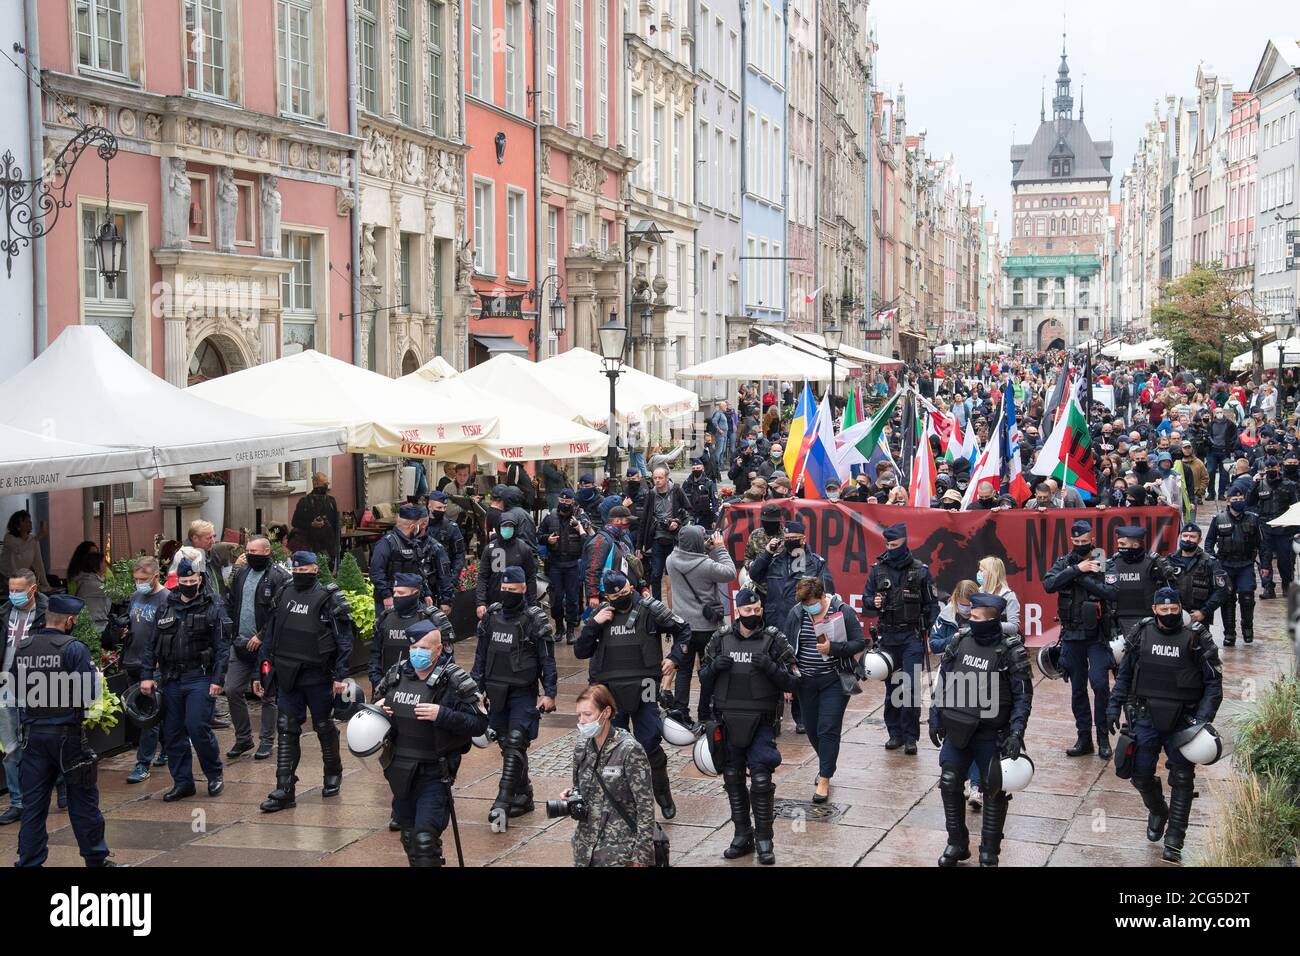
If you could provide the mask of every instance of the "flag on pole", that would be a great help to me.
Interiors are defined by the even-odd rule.
[[[821,293],[825,286],[819,286],[810,293],[805,295],[805,302],[810,303],[814,302],[819,294]]]
[[[1044,444],[1032,469],[1033,474],[1055,478],[1063,487],[1074,487],[1085,499],[1097,493],[1095,466],[1091,445],[1091,437],[1077,391],[1068,395],[1065,411]]]
[[[1059,371],[1050,396],[1044,408],[1043,421],[1050,420],[1055,421],[1055,413],[1062,407],[1063,399],[1066,393],[1068,383],[1071,377],[1070,370],[1070,364],[1067,358]]]
[[[805,381],[803,391],[796,405],[790,425],[787,444],[784,451],[783,462],[786,474],[792,479],[792,488],[796,472],[802,469],[801,454],[805,434],[811,429],[812,419],[816,409],[809,383]]]
[[[900,477],[900,483],[910,487],[912,475],[912,466],[916,455],[918,438],[918,418],[923,417],[918,414],[918,404],[909,389],[908,399],[903,403],[901,413],[902,442],[900,458],[900,463],[907,467]]]
[[[931,507],[935,491],[935,462],[930,440],[933,429],[929,415],[917,418],[917,427],[918,432],[916,452],[911,466],[908,496],[908,503],[910,507],[927,508]]]
[[[805,438],[806,453],[804,457],[803,490],[804,497],[810,499],[824,499],[826,483],[832,479],[840,480],[840,475],[835,454],[835,443],[833,417],[829,402],[829,391],[823,395],[810,432]]]
[[[954,424],[951,437],[943,453],[942,457],[949,462],[964,459],[973,464],[979,450],[972,424],[968,422],[964,434],[961,428]]]
[[[864,464],[872,458],[903,392],[901,387],[870,419],[859,421],[850,428],[843,428],[838,437],[838,444],[840,451],[840,460],[847,465],[854,464]]]
[[[1003,463],[1000,473],[1004,481],[1003,488],[1021,507],[1032,494],[1027,482],[1023,476],[1020,445],[1022,435],[1016,423],[1016,410],[1015,399],[1012,385],[1008,382],[1004,388],[1002,405],[1003,409],[1002,421],[1005,431],[1000,443],[1003,457]]]
[[[1000,418],[996,427],[991,430],[988,443],[977,458],[972,470],[969,484],[962,503],[962,509],[967,510],[976,498],[979,484],[984,481],[989,481],[996,487],[1000,481],[1001,467],[1001,459],[1000,438],[1003,431]]]
[[[1173,472],[1166,480],[1167,499],[1171,505],[1179,507],[1184,525],[1194,521],[1195,513],[1195,505],[1189,490],[1188,477],[1184,469],[1184,462],[1180,460],[1173,465]]]

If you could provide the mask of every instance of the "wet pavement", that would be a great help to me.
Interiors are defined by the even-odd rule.
[[[360,760],[344,751],[345,777],[341,795],[322,801],[319,751],[314,734],[305,733],[297,808],[268,815],[257,808],[274,784],[274,760],[254,761],[250,754],[227,764],[224,793],[207,799],[200,775],[198,796],[167,805],[160,798],[171,782],[163,767],[142,784],[127,785],[133,753],[103,761],[99,777],[109,845],[119,862],[147,866],[406,866],[397,835],[387,830],[391,794],[375,758]],[[933,866],[945,843],[936,751],[923,736],[918,756],[884,751],[883,684],[871,683],[849,702],[838,769],[827,805],[810,804],[817,762],[807,739],[796,735],[788,715],[778,742],[784,761],[776,773],[778,808],[775,843],[778,866]],[[1136,792],[1096,755],[1070,759],[1062,751],[1075,740],[1068,685],[1038,678],[1025,744],[1037,767],[1031,786],[1011,801],[1000,862],[1005,866],[1158,866],[1161,846],[1145,841],[1145,812]],[[501,766],[498,749],[473,750],[463,759],[455,791],[462,850],[468,866],[571,866],[571,821],[547,821],[543,804],[569,785],[572,750],[577,737],[572,714],[576,695],[586,684],[587,663],[575,661],[569,648],[558,645],[559,711],[542,719],[541,733],[529,752],[537,811],[511,821],[507,833],[492,833],[486,821]],[[674,866],[756,866],[754,856],[732,862],[720,858],[733,833],[720,778],[706,778],[693,767],[688,749],[666,747],[678,814],[665,828],[671,837]],[[1223,649],[1225,699],[1218,723],[1244,709],[1274,676],[1291,668],[1291,647],[1283,632],[1286,601],[1259,601],[1255,644]],[[1200,769],[1186,851],[1192,855],[1204,844],[1231,761]],[[65,812],[50,809],[50,865],[81,864]],[[14,855],[19,827],[0,828],[0,853]],[[473,654],[473,641],[457,647],[457,659],[468,666]],[[973,849],[978,843],[979,814],[968,814]],[[217,732],[223,754],[232,744],[231,730]],[[443,846],[454,864],[454,845],[449,831]]]

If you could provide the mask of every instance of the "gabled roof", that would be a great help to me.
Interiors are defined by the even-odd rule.
[[[1250,88],[1252,93],[1257,93],[1274,82],[1287,72],[1287,67],[1291,73],[1300,72],[1300,43],[1295,38],[1285,37],[1274,37],[1269,40],[1254,75]],[[1279,60],[1284,69],[1278,70]]]
[[[1109,162],[1113,154],[1113,144],[1109,141],[1093,141],[1082,121],[1062,118],[1050,120],[1041,123],[1031,143],[1012,145],[1011,160],[1013,164],[1012,184],[1042,181],[1070,181],[1104,179],[1111,180]],[[1070,156],[1073,162],[1070,176],[1052,176],[1050,162],[1052,158]]]

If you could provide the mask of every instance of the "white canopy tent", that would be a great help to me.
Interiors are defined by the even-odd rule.
[[[616,413],[620,421],[646,421],[654,419],[669,419],[690,414],[698,409],[699,399],[694,392],[626,365],[618,377],[616,392]],[[579,401],[583,421],[595,428],[607,423],[609,406],[608,385],[602,357],[583,348],[574,348],[539,363],[541,368],[554,372]]]
[[[220,406],[154,375],[117,347],[98,326],[77,325],[68,327],[31,363],[0,385],[0,422],[20,429],[34,421],[49,422],[48,431],[63,440],[133,450],[148,449],[153,458],[150,479],[249,467],[259,464],[330,456],[344,452],[346,436],[341,428],[302,426]],[[259,411],[275,410],[276,393],[259,395]]]
[[[306,425],[346,427],[348,452],[432,458],[432,449],[444,442],[469,440],[495,433],[499,416],[478,403],[456,404],[434,400],[413,382],[396,380],[309,349],[192,386],[186,392],[228,408],[248,413],[272,408],[278,416]]]
[[[475,457],[501,462],[601,456],[605,453],[609,442],[606,435],[562,416],[541,410],[516,397],[487,392],[458,376],[435,381],[424,379],[418,370],[400,380],[426,396],[426,400],[448,407],[471,407],[490,412],[497,417],[499,424],[491,435],[470,441],[449,441],[438,444],[434,457],[441,461],[468,462]]]
[[[1119,340],[1115,340],[1105,345],[1098,350],[1098,355],[1109,358],[1117,358],[1121,350],[1124,346],[1123,342]]]
[[[526,400],[531,408],[549,413],[568,420],[590,425],[584,416],[575,392],[563,378],[543,363],[535,363],[510,353],[499,353],[490,359],[459,374],[454,380],[472,385],[488,395],[511,395]],[[602,424],[607,416],[608,400],[606,396],[605,415],[600,418]]]
[[[0,425],[0,494],[26,494],[130,482],[155,476],[152,450],[148,448],[112,448],[61,440],[7,426]]]
[[[417,376],[426,381],[439,381],[457,376],[461,373],[441,356],[435,356],[409,376],[402,376],[406,378]]]
[[[1118,361],[1125,362],[1140,361],[1149,362],[1160,361],[1169,357],[1171,345],[1168,339],[1152,338],[1138,343],[1122,345],[1115,357]]]
[[[770,338],[777,344],[784,344],[822,360],[827,360],[827,353],[824,336],[819,333],[787,333],[763,326],[755,330]],[[837,354],[837,372],[846,366],[865,365],[902,366],[901,361],[843,344]]]
[[[778,343],[757,345],[688,367],[677,372],[677,378],[711,381],[789,380],[830,381],[832,368],[829,362],[786,345]],[[847,376],[849,368],[857,367],[851,363],[836,361],[836,376],[842,380]]]
[[[1275,341],[1265,344],[1262,349],[1263,355],[1263,369],[1275,369],[1279,368],[1282,349],[1285,345],[1288,365],[1300,365],[1300,339],[1289,339],[1281,342]],[[1254,351],[1248,351],[1239,355],[1232,360],[1230,367],[1231,371],[1236,372],[1247,371],[1251,369],[1254,359]]]
[[[977,340],[972,343],[959,343],[955,346],[951,343],[944,343],[934,348],[934,357],[936,361],[946,362],[953,361],[955,354],[958,358],[969,357],[972,353],[977,356],[1005,353],[1011,348],[1001,343],[995,343],[982,340]]]

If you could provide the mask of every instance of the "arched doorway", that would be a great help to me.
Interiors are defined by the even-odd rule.
[[[230,371],[224,354],[217,346],[213,338],[209,337],[201,341],[190,361],[187,385],[191,386],[226,375]]]
[[[414,373],[419,367],[420,363],[418,357],[414,351],[408,349],[404,355],[402,360],[401,373],[404,376]]]
[[[1046,351],[1059,350],[1065,350],[1065,343],[1063,339],[1059,338],[1055,338],[1045,348]]]
[[[1043,351],[1065,348],[1066,329],[1055,319],[1048,319],[1040,323],[1037,332],[1038,350]]]

